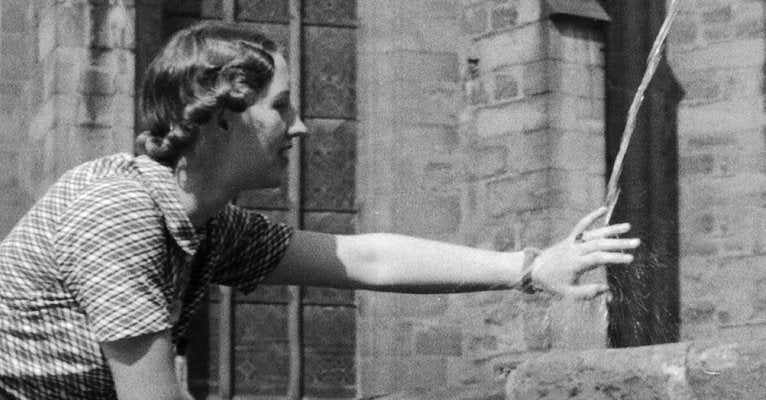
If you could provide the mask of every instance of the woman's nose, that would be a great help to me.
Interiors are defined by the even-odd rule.
[[[296,116],[293,122],[290,126],[287,131],[287,135],[290,139],[306,135],[309,131],[303,122],[300,117]]]

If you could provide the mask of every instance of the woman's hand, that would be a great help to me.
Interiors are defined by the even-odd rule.
[[[631,226],[626,223],[614,225],[588,230],[596,221],[606,213],[606,207],[602,207],[581,219],[568,237],[557,244],[543,251],[533,262],[531,274],[533,284],[547,290],[568,296],[579,298],[592,298],[609,290],[606,284],[591,284],[579,285],[578,281],[583,274],[604,264],[627,264],[633,261],[633,255],[622,252],[640,246],[640,240],[635,238],[621,239],[616,237],[629,231]]]

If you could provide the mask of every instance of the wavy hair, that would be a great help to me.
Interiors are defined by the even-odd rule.
[[[135,146],[136,154],[146,154],[162,164],[173,166],[184,152],[196,143],[200,126],[208,123],[214,115],[219,115],[224,110],[242,112],[252,105],[270,82],[274,73],[274,61],[272,54],[278,51],[276,44],[264,35],[252,29],[221,22],[203,22],[179,31],[173,36],[147,68],[143,82],[140,103],[144,121],[149,129],[137,135]],[[218,121],[222,128],[227,129],[224,119]]]

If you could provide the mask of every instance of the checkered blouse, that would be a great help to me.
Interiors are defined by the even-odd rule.
[[[174,340],[185,333],[191,313],[212,283],[234,286],[244,292],[250,291],[274,268],[285,252],[292,230],[280,224],[271,224],[262,216],[231,205],[222,210],[199,231],[195,231],[177,199],[171,170],[144,156],[118,154],[86,163],[66,173],[39,201],[0,244],[0,399],[110,399],[116,396],[110,371],[98,343],[172,329]]]

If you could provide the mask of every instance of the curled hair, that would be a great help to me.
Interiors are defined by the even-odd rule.
[[[252,105],[271,81],[274,73],[274,61],[272,54],[278,51],[276,44],[260,33],[251,29],[220,22],[203,22],[177,32],[147,68],[142,87],[141,107],[148,130],[138,135],[135,145],[136,154],[146,154],[165,165],[174,165],[183,153],[196,143],[200,126],[208,123],[213,116],[225,110],[242,112]]]

